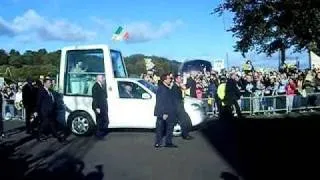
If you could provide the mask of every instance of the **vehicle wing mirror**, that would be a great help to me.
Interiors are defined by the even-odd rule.
[[[142,99],[151,99],[151,95],[147,93],[143,93],[142,95]]]

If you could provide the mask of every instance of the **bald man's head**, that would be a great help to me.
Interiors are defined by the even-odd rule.
[[[102,84],[105,84],[105,79],[104,75],[97,75],[96,79],[97,81],[98,82]]]

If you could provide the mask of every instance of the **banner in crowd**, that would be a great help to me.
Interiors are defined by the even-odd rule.
[[[152,71],[154,69],[155,65],[152,61],[152,59],[150,58],[144,58],[146,69],[146,71]]]
[[[319,68],[320,66],[320,57],[313,52],[311,50],[310,54],[311,62],[312,67]]]
[[[213,68],[214,70],[219,72],[226,67],[224,65],[224,60],[222,59],[217,59],[215,60],[214,60],[213,64]]]

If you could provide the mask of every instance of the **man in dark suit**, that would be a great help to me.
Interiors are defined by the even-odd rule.
[[[59,125],[58,124],[58,129],[62,131],[65,139],[70,133],[70,132],[67,125],[65,117],[66,117],[66,107],[63,100],[63,95],[55,91],[52,91],[55,101],[55,110],[56,120]]]
[[[104,75],[98,75],[96,79],[96,83],[94,85],[92,89],[92,97],[93,99],[92,104],[92,108],[94,111],[96,116],[97,130],[96,135],[98,138],[102,138],[103,136],[107,134],[107,130],[109,122],[108,114],[107,95]]]
[[[195,80],[195,76],[193,72],[192,72],[190,76],[187,80],[187,82],[186,86],[189,90],[190,87],[190,97],[196,98],[197,97],[196,94],[196,84],[197,84]]]
[[[240,107],[238,103],[238,101],[241,97],[241,93],[240,90],[237,85],[239,80],[239,78],[237,74],[236,73],[232,73],[230,77],[227,81],[226,86],[226,99],[227,105],[231,107],[232,108],[234,107],[239,118],[240,117],[242,116]]]
[[[34,114],[34,110],[36,103],[35,90],[32,84],[32,79],[30,78],[27,79],[27,84],[23,86],[22,91],[22,97],[23,105],[25,109],[26,114],[25,118],[26,128],[26,132],[29,134],[31,134],[33,129],[32,127],[31,118],[33,112]]]
[[[165,74],[160,77],[160,81],[158,89],[156,95],[156,103],[155,107],[154,114],[157,118],[156,125],[156,133],[155,148],[159,148],[161,146],[162,140],[165,131],[166,140],[165,141],[165,147],[174,148],[178,147],[172,143],[173,131],[175,123],[176,115],[176,108],[171,87],[172,78],[170,78],[169,74]],[[166,127],[166,130],[163,129]]]
[[[4,130],[3,123],[3,118],[2,111],[3,99],[1,91],[0,94],[0,106],[1,104],[0,113],[0,140],[4,138],[5,138]]]
[[[177,109],[177,116],[178,122],[181,128],[182,136],[182,138],[186,140],[190,140],[194,138],[189,135],[190,128],[192,127],[191,120],[189,116],[185,110],[184,106],[184,102],[183,98],[182,89],[186,89],[187,88],[183,85],[182,80],[180,75],[176,75],[174,76],[175,80],[174,83],[172,87],[173,97],[175,101],[175,105]]]
[[[41,141],[45,141],[45,139],[44,134],[49,130],[55,138],[56,138],[61,142],[65,141],[65,139],[59,136],[56,128],[55,109],[55,102],[54,97],[52,93],[49,89],[51,86],[51,80],[49,79],[44,79],[43,83],[43,87],[40,88],[38,94],[36,110],[37,109],[35,116],[38,116],[40,121],[39,124],[38,140]]]

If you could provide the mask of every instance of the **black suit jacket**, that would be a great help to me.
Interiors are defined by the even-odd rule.
[[[226,84],[226,99],[227,103],[231,105],[235,101],[239,100],[241,96],[241,93],[238,87],[237,86],[237,82],[235,80],[231,79],[229,79]]]
[[[57,92],[53,91],[52,93],[54,97],[55,103],[54,101],[55,106],[54,109],[56,120],[61,123],[61,124],[65,126],[66,124],[65,117],[66,111],[66,107],[63,100],[63,95]]]
[[[99,83],[96,82],[93,87],[92,90],[92,96],[93,100],[92,103],[92,107],[94,111],[98,108],[99,108],[102,112],[104,108],[105,109],[107,110],[107,94],[106,90],[102,87],[101,87]]]
[[[0,106],[1,104],[0,113],[0,119],[1,117],[0,121],[2,121],[3,116],[2,118],[2,113],[3,99],[3,95],[0,91]]]
[[[37,107],[37,111],[41,119],[42,118],[48,117],[54,115],[55,105],[54,99],[50,96],[48,92],[45,88],[41,87],[39,90],[38,95],[36,109]],[[53,94],[52,95],[53,97]]]
[[[197,84],[195,80],[194,79],[190,77],[190,78],[187,79],[187,86],[186,84],[187,88],[190,88],[190,97],[192,97],[196,98],[197,97],[196,94],[196,84]]]
[[[164,85],[160,84],[157,90],[156,97],[156,103],[154,113],[154,115],[158,117],[162,117],[165,113],[166,114],[170,116],[175,116],[176,110],[177,107],[175,102],[176,102],[173,96],[173,91]]]
[[[171,90],[172,90],[174,100],[175,100],[176,105],[179,105],[183,104],[183,96],[182,92],[181,87],[180,87],[175,83],[174,83]]]
[[[36,106],[35,88],[31,85],[27,84],[23,86],[22,91],[22,99],[24,107],[29,108],[34,108],[35,104]]]

